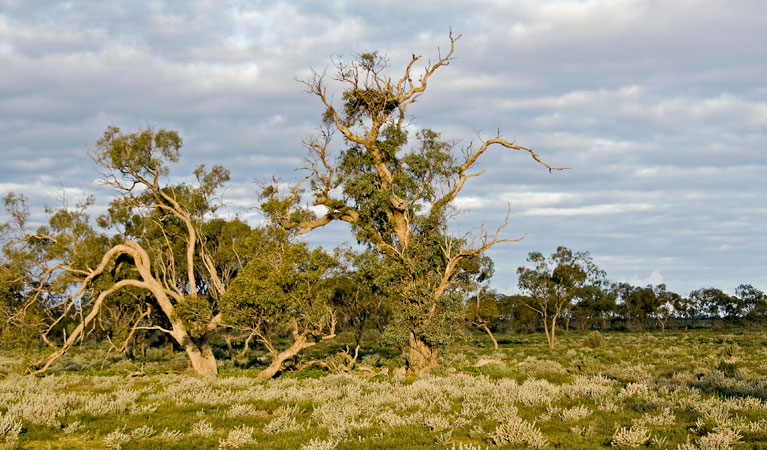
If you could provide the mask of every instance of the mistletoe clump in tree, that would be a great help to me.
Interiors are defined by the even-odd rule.
[[[505,241],[497,233],[482,233],[478,237],[450,235],[446,226],[454,201],[468,180],[484,173],[471,171],[483,153],[494,146],[525,152],[550,169],[531,149],[506,140],[498,136],[457,152],[434,131],[425,129],[409,135],[404,125],[408,110],[425,92],[432,76],[453,59],[455,44],[460,37],[451,35],[449,52],[428,63],[419,77],[413,69],[422,57],[413,55],[400,78],[394,79],[388,75],[389,61],[377,53],[364,53],[347,62],[336,62],[333,80],[343,88],[342,104],[334,104],[328,90],[326,74],[318,73],[305,82],[309,92],[319,98],[325,109],[323,116],[324,128],[320,136],[306,141],[309,150],[308,177],[314,206],[324,208],[325,212],[317,217],[300,204],[301,182],[284,195],[271,188],[263,209],[286,228],[304,233],[335,221],[347,222],[358,242],[369,245],[381,254],[389,281],[387,287],[393,313],[387,334],[406,348],[408,368],[412,373],[424,373],[437,364],[440,347],[448,341],[463,318],[464,297],[460,287],[467,260],[476,257],[497,243]],[[341,133],[345,150],[334,156],[331,146],[333,134]]]

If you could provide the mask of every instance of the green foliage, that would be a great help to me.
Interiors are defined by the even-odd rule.
[[[170,162],[178,162],[182,140],[176,131],[161,129],[156,132],[150,129],[126,135],[121,133],[119,127],[109,126],[97,143],[96,158],[125,174],[135,173],[140,176],[167,175],[168,171],[166,164]]]
[[[532,297],[517,295],[503,296],[498,303],[499,313],[503,324],[508,328],[514,329],[526,334],[536,328],[539,316],[537,312],[531,309],[528,305],[532,305],[534,301]]]
[[[320,248],[312,250],[304,243],[291,243],[286,240],[287,236],[275,229],[254,232],[253,239],[261,239],[258,258],[253,258],[238,274],[218,305],[226,323],[256,330],[264,334],[284,332],[294,326],[311,329],[315,332],[320,332],[330,319],[328,304],[333,294],[332,286],[328,279],[336,261]]]
[[[207,333],[207,326],[210,322],[213,316],[213,312],[209,300],[201,296],[193,295],[186,295],[183,300],[175,305],[175,313],[182,321],[186,326],[189,335],[195,338],[202,338]]]
[[[725,377],[734,378],[738,373],[738,369],[736,364],[724,361],[720,361],[716,369],[723,373]]]
[[[333,309],[341,314],[344,321],[343,325],[353,331],[357,346],[361,341],[366,327],[373,325],[380,331],[384,328],[391,318],[391,306],[386,295],[387,285],[390,279],[386,275],[386,268],[380,255],[376,251],[368,250],[357,252],[348,246],[335,249],[334,256],[339,265],[337,270],[331,281],[333,285],[334,293],[331,301]]]
[[[105,437],[122,433],[126,448],[139,449],[177,448],[219,448],[237,430],[246,430],[255,442],[239,448],[300,448],[332,441],[338,449],[409,448],[436,448],[448,438],[459,448],[486,448],[491,438],[511,442],[537,437],[547,439],[548,447],[584,450],[605,447],[620,433],[626,443],[628,430],[645,430],[650,448],[683,448],[688,438],[698,441],[725,429],[738,430],[741,438],[732,448],[759,448],[767,431],[762,403],[767,396],[762,381],[767,374],[759,352],[744,352],[734,369],[716,357],[722,342],[736,342],[743,348],[761,348],[763,338],[755,331],[741,329],[725,336],[709,330],[661,333],[602,333],[606,344],[594,349],[582,346],[584,333],[570,333],[560,339],[568,351],[541,353],[540,336],[500,336],[502,341],[516,340],[503,352],[484,351],[473,345],[455,347],[456,356],[440,374],[418,378],[389,373],[372,377],[305,369],[263,383],[248,376],[251,370],[233,369],[220,377],[199,377],[163,358],[129,360],[119,357],[104,358],[106,349],[87,345],[77,348],[70,364],[61,364],[55,376],[36,378],[0,375],[0,390],[10,393],[0,416],[6,435],[17,439],[18,448],[105,448]],[[137,366],[148,373],[145,377],[125,377],[125,372]],[[9,365],[7,354],[0,354],[0,373]]]
[[[588,252],[575,252],[563,246],[559,246],[555,252],[548,258],[544,257],[540,252],[533,252],[529,253],[527,260],[534,267],[519,267],[517,271],[519,288],[528,295],[530,300],[527,306],[538,313],[543,320],[549,347],[553,348],[555,344],[556,319],[565,312],[572,314],[569,310],[572,301],[579,294],[585,297],[586,293],[590,292],[589,285],[598,287],[605,283],[604,279],[605,273],[594,264]]]
[[[583,344],[590,348],[599,348],[602,344],[602,336],[600,332],[595,330],[590,332],[584,339]]]

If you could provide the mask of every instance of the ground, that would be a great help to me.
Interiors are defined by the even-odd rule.
[[[413,449],[556,448],[571,449],[618,448],[719,449],[767,449],[767,337],[751,330],[694,330],[666,332],[563,333],[556,349],[548,350],[543,334],[499,335],[500,350],[495,351],[480,333],[445,353],[442,367],[431,374],[417,378],[395,373],[402,360],[393,352],[375,348],[363,353],[361,364],[378,373],[333,374],[312,367],[265,382],[255,379],[258,369],[241,368],[231,361],[223,361],[219,377],[198,377],[189,371],[182,354],[158,349],[150,350],[146,357],[133,360],[88,347],[62,358],[50,375],[34,378],[19,374],[23,358],[6,353],[0,360],[0,440],[8,448],[43,449],[210,449],[223,448],[260,449]],[[319,347],[317,355],[335,347]],[[143,372],[145,376],[133,377],[132,372]],[[259,364],[257,354],[250,363]]]

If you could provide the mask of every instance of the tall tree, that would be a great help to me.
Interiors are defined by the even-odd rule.
[[[528,307],[527,305],[535,301],[531,297],[519,295],[512,295],[510,296],[504,296],[499,299],[498,304],[499,312],[501,321],[506,325],[514,328],[525,334],[529,333],[533,329],[537,327],[539,318],[537,313]]]
[[[421,374],[438,363],[439,348],[451,338],[450,328],[461,320],[463,303],[456,289],[465,260],[477,256],[499,242],[504,242],[499,233],[482,233],[477,238],[451,236],[445,229],[454,201],[469,179],[481,175],[483,171],[472,172],[479,158],[492,146],[525,152],[549,169],[556,169],[542,162],[533,150],[497,136],[466,148],[458,156],[451,144],[442,140],[439,133],[425,129],[409,135],[406,127],[409,108],[424,94],[434,74],[452,62],[456,42],[460,37],[451,35],[449,51],[428,62],[419,76],[414,68],[422,56],[413,55],[398,80],[387,75],[389,60],[375,52],[362,54],[349,61],[338,61],[333,79],[343,90],[340,104],[335,104],[328,90],[326,73],[317,73],[304,83],[324,106],[323,121],[325,126],[320,136],[306,141],[311,156],[306,167],[314,206],[323,208],[327,211],[315,217],[308,208],[301,208],[301,182],[283,196],[273,188],[264,209],[288,228],[304,233],[335,221],[347,222],[357,240],[376,249],[384,259],[391,278],[390,293],[395,313],[389,331],[400,336],[407,351],[408,370]],[[335,131],[340,133],[347,149],[334,156],[331,144]],[[407,145],[413,138],[417,141],[414,146]]]
[[[657,300],[656,303],[656,308],[654,312],[654,317],[661,327],[662,334],[665,331],[666,324],[671,316],[675,305],[680,303],[681,296],[674,292],[668,291],[665,284],[659,284],[653,289]]]
[[[78,287],[64,304],[61,319],[73,310],[80,312],[79,323],[59,348],[38,364],[34,374],[44,371],[85,333],[87,326],[99,316],[103,303],[109,301],[116,292],[129,288],[147,293],[158,308],[164,324],[136,324],[136,327],[158,329],[168,334],[187,354],[194,369],[201,374],[217,373],[217,364],[210,345],[210,339],[220,322],[216,301],[226,290],[225,279],[214,261],[203,230],[210,216],[218,207],[215,197],[229,177],[229,172],[218,165],[207,171],[203,165],[195,171],[196,185],[166,185],[164,181],[169,172],[169,164],[178,161],[182,140],[176,131],[148,129],[125,135],[117,127],[108,127],[90,156],[104,170],[102,182],[115,190],[119,197],[111,205],[109,213],[100,219],[100,225],[117,228],[116,243],[100,252],[97,264],[70,258],[63,263],[67,271],[78,276]],[[89,298],[87,316],[82,306],[84,298]]]
[[[533,252],[529,253],[527,260],[533,267],[518,267],[519,279],[518,283],[520,290],[528,295],[531,301],[526,305],[542,317],[548,345],[553,349],[555,345],[556,323],[565,308],[569,306],[579,289],[589,284],[599,284],[604,277],[604,272],[594,264],[588,252],[574,252],[566,247],[560,245],[555,252],[548,258],[539,252]]]
[[[738,298],[730,296],[721,290],[716,288],[701,288],[690,293],[689,297],[694,303],[698,305],[698,309],[710,319],[719,319],[723,320],[728,319],[732,320],[736,318],[741,308]]]
[[[576,303],[572,305],[571,310],[575,319],[579,322],[582,330],[585,330],[596,322],[599,322],[602,329],[606,329],[606,324],[608,317],[616,311],[615,296],[603,287],[597,284],[589,284],[577,290],[575,296]]]
[[[737,287],[735,291],[735,295],[740,301],[743,306],[745,314],[745,320],[758,324],[760,328],[760,332],[763,332],[764,327],[767,322],[767,294],[751,285],[742,284]]]

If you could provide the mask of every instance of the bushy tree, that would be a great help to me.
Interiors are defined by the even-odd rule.
[[[7,296],[8,318],[9,331],[30,343],[43,341],[50,347],[56,348],[61,339],[65,340],[76,328],[72,321],[83,322],[85,309],[98,294],[109,286],[112,277],[108,275],[91,281],[86,289],[77,289],[90,272],[85,268],[97,266],[102,254],[110,246],[110,238],[93,228],[85,211],[94,202],[90,196],[71,207],[62,197],[62,207],[55,209],[47,208],[48,222],[34,230],[29,228],[25,197],[10,193],[5,199],[6,208],[11,220],[3,225],[5,237],[3,247],[3,277],[8,279],[11,296]],[[77,290],[76,297],[70,294]],[[78,336],[80,342],[84,336]]]
[[[230,287],[223,296],[220,305],[226,323],[249,329],[271,354],[272,360],[269,366],[259,373],[259,378],[268,379],[280,371],[286,361],[318,342],[335,336],[336,319],[331,307],[331,300],[334,293],[332,277],[336,262],[333,257],[319,248],[312,250],[304,243],[290,242],[289,237],[283,230],[272,228],[257,232],[262,243],[259,249],[259,257],[251,260],[232,282]],[[281,350],[274,338],[279,336],[290,336],[291,342],[287,348]]]
[[[665,332],[666,324],[674,312],[674,305],[680,304],[681,300],[681,296],[674,292],[668,291],[665,284],[659,284],[653,288],[656,299],[656,308],[654,312],[654,316],[656,320],[661,327],[661,332]]]
[[[333,279],[334,293],[331,307],[341,315],[343,321],[340,325],[352,331],[355,341],[355,354],[361,345],[365,330],[371,326],[382,333],[389,320],[391,313],[386,294],[386,285],[389,281],[387,277],[381,275],[386,273],[383,260],[379,253],[368,249],[361,251],[356,251],[347,246],[337,248],[334,255],[339,265],[337,272]]]
[[[585,330],[599,322],[601,329],[605,329],[608,318],[615,313],[616,307],[615,296],[608,290],[598,284],[589,284],[578,289],[575,294],[574,303],[570,308],[574,318],[578,321],[582,330]]]
[[[735,291],[735,295],[740,301],[744,308],[746,320],[752,323],[758,324],[761,332],[763,332],[764,327],[767,322],[767,294],[751,285],[742,284],[737,287]]]
[[[540,315],[526,305],[534,303],[534,298],[521,295],[510,295],[508,296],[502,296],[498,301],[499,312],[502,323],[507,326],[526,334],[537,327]]]
[[[519,276],[518,286],[522,292],[528,294],[531,301],[526,305],[531,309],[539,314],[543,320],[548,346],[553,349],[555,345],[556,322],[565,308],[569,306],[579,289],[590,284],[599,284],[604,277],[604,273],[593,262],[588,252],[575,252],[561,245],[548,259],[538,251],[529,253],[527,260],[533,267],[519,267],[517,271]]]
[[[714,288],[701,288],[690,293],[689,298],[696,304],[698,309],[709,319],[734,320],[741,314],[742,307],[737,297],[733,297],[727,294],[720,289]]]

